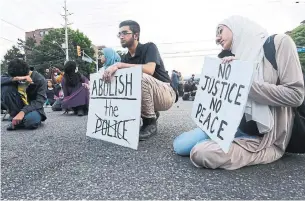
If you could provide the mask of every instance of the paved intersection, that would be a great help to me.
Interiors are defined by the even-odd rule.
[[[189,158],[177,156],[173,153],[172,142],[175,136],[196,126],[190,118],[192,103],[180,100],[170,111],[162,112],[159,121],[159,134],[145,142],[141,142],[137,151],[94,139],[85,136],[87,117],[67,116],[61,114],[64,112],[52,112],[49,108],[45,109],[49,118],[39,130],[31,131],[6,132],[5,127],[9,122],[2,122],[1,141],[1,189],[2,199],[132,199],[305,199],[305,155],[286,155],[280,160],[272,164],[249,167],[233,171],[198,169],[191,165]]]

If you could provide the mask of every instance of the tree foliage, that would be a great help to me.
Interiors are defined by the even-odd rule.
[[[62,68],[64,64],[66,56],[65,51],[61,44],[64,44],[65,40],[65,31],[64,28],[50,30],[48,34],[44,36],[43,40],[40,43],[40,45],[36,45],[34,51],[29,51],[32,59],[28,61],[30,65],[35,66],[36,69],[41,72],[47,68],[52,66]],[[69,60],[73,60],[77,63],[79,71],[86,76],[93,72],[95,68],[95,65],[82,61],[80,56],[79,58],[77,55],[76,45],[80,46],[82,51],[84,50],[86,54],[93,58],[94,54],[94,49],[90,46],[92,46],[90,39],[81,32],[77,30],[68,29],[68,35],[69,33],[68,42],[68,50]]]
[[[8,50],[4,57],[4,59],[1,63],[1,74],[7,73],[7,66],[10,61],[16,58],[18,58],[23,59],[25,55],[21,52],[20,48],[19,48],[14,45],[13,47],[12,45],[12,48]]]
[[[297,27],[293,30],[292,30],[291,34],[290,34],[292,38],[296,44],[297,46],[301,47],[305,47],[305,25],[303,24]],[[302,67],[303,72],[305,73],[305,53],[303,52],[299,52],[299,56]]]
[[[58,29],[54,29],[49,31],[47,35],[45,35],[40,44],[36,43],[35,39],[29,38],[25,41],[18,39],[20,41],[18,43],[19,47],[14,46],[8,51],[4,57],[4,59],[1,63],[1,72],[3,73],[7,72],[7,65],[9,61],[15,58],[21,58],[25,59],[28,64],[36,70],[43,74],[47,68],[53,67],[57,67],[63,69],[64,64],[66,56],[65,52],[64,47],[60,46],[65,42],[65,28],[60,28]],[[88,37],[78,30],[67,29],[69,34],[68,41],[69,60],[73,60],[77,63],[79,72],[88,77],[90,73],[95,72],[96,66],[94,63],[91,64],[82,60],[77,54],[76,46],[80,46],[82,51],[84,51],[89,56],[94,59],[94,50],[92,47],[92,43]]]

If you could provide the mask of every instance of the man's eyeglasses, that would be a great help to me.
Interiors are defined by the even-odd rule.
[[[118,38],[122,37],[120,36],[125,36],[129,34],[132,34],[132,32],[122,31],[123,32],[119,32],[117,35]]]

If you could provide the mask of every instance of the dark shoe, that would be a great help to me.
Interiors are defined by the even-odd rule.
[[[17,129],[15,128],[13,128],[12,124],[10,124],[6,129],[8,131],[12,131]]]
[[[157,134],[157,126],[156,119],[152,119],[148,124],[145,120],[144,118],[143,123],[143,125],[140,130],[139,139],[141,141],[143,141],[156,134]]]
[[[156,116],[156,121],[157,121],[160,115],[161,114],[157,111],[155,112]]]
[[[16,130],[22,128],[23,128],[25,127],[21,124],[19,124],[15,126],[14,127],[13,129],[12,122],[6,129],[7,131],[11,131]]]
[[[85,114],[83,109],[79,109],[77,112],[77,115],[80,116],[84,116]]]

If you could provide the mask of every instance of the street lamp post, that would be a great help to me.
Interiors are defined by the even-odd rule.
[[[61,46],[59,46],[61,45],[56,42],[57,41],[52,41],[52,43],[57,45],[59,47],[60,47],[60,48],[64,53],[66,56],[66,53],[64,49],[66,49]]]

